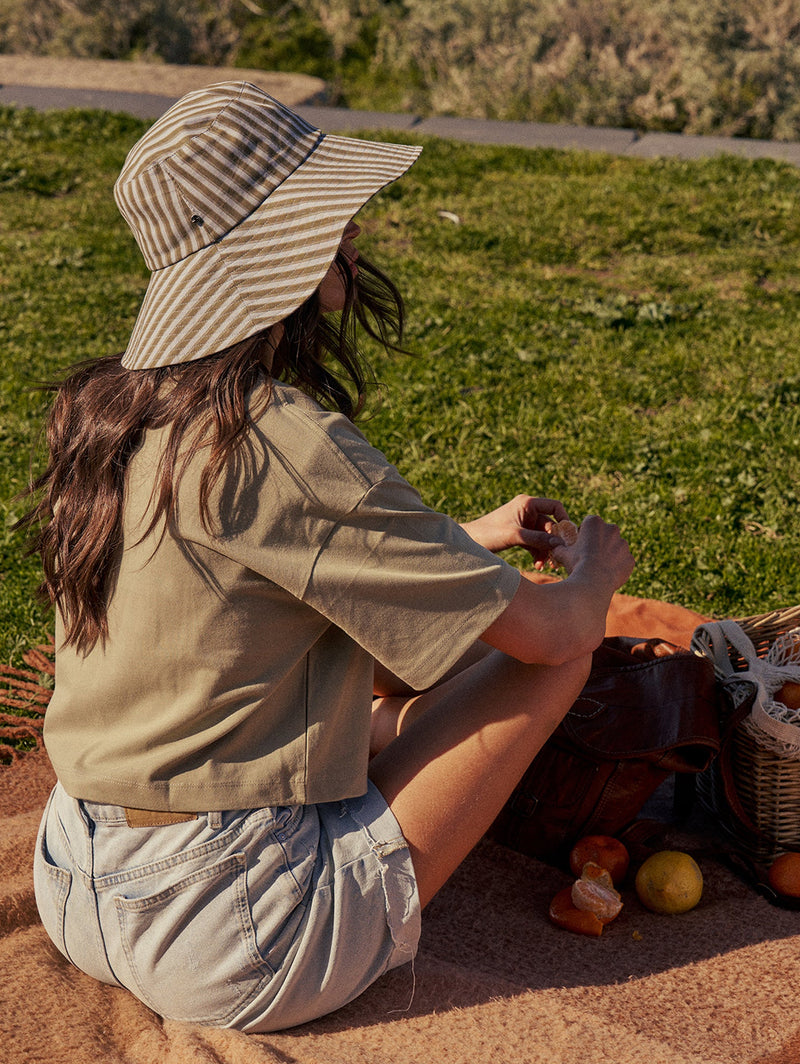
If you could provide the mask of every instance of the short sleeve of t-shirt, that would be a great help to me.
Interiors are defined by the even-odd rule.
[[[398,479],[388,478],[373,486],[354,510],[335,526],[317,557],[304,598],[395,673],[417,689],[433,683],[500,614],[518,587],[519,572],[476,545],[457,523],[425,507],[414,490]]]
[[[473,541],[454,520],[427,507],[405,479],[347,418],[324,411],[298,391],[276,384],[273,398],[256,428],[264,456],[253,461],[266,472],[247,481],[247,489],[220,504],[220,520],[227,532],[217,543],[221,551],[269,579],[335,624],[380,662],[418,689],[434,682],[501,613],[519,587],[519,571]]]

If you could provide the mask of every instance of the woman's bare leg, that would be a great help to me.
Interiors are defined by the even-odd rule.
[[[424,692],[410,687],[376,662],[374,682],[374,695],[370,742],[370,757],[372,758],[398,736],[408,713],[413,717],[420,711],[414,709],[419,695]],[[459,675],[471,666],[495,651],[487,644],[477,640],[434,686],[439,689],[449,680]]]
[[[414,697],[385,698],[375,708],[385,721],[400,720],[400,734],[371,759],[369,775],[390,805],[409,843],[422,905],[427,904],[489,828],[529,764],[577,698],[589,675],[590,656],[557,667],[526,665],[493,650],[483,658],[436,687]]]

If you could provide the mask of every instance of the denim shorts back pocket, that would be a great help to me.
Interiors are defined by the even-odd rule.
[[[70,959],[65,942],[65,929],[66,907],[72,881],[72,872],[55,864],[49,852],[43,823],[39,829],[34,862],[34,888],[37,907],[43,925],[51,940],[66,958]]]
[[[259,952],[247,893],[245,853],[235,852],[211,866],[187,874],[156,893],[140,897],[114,896],[123,947],[138,996],[157,1013],[188,1022],[222,1025],[242,1009],[274,972]]]

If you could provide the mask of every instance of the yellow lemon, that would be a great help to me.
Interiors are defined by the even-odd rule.
[[[701,870],[690,855],[679,851],[665,850],[652,855],[642,864],[636,876],[635,887],[639,898],[646,907],[657,913],[675,914],[687,912],[697,905],[702,895],[703,881]]]

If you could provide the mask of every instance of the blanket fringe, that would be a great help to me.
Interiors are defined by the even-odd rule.
[[[0,764],[8,764],[18,761],[28,749],[41,747],[45,708],[52,697],[55,672],[55,646],[52,636],[47,643],[29,649],[21,656],[28,669],[0,664],[0,707],[13,712],[0,712]]]

